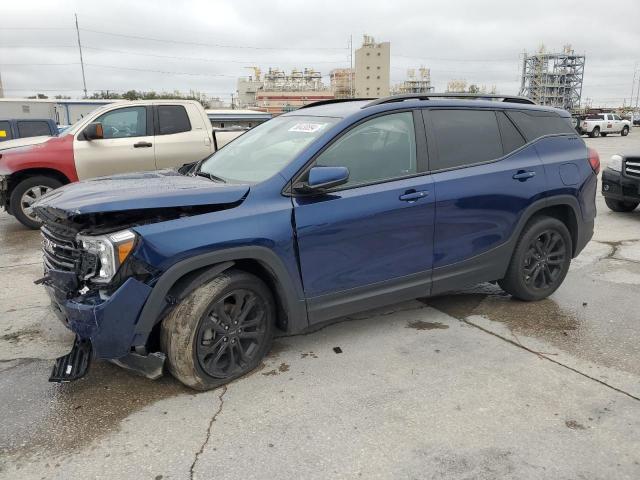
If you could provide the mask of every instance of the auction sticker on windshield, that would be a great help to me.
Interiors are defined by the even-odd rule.
[[[317,132],[324,128],[328,123],[319,123],[305,122],[303,123],[298,123],[291,127],[288,131],[292,132],[296,132],[313,133]]]

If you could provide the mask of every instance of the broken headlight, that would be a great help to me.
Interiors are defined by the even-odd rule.
[[[77,240],[84,250],[95,255],[98,259],[98,267],[95,275],[90,279],[97,283],[109,283],[120,267],[132,251],[135,244],[136,238],[135,233],[130,230],[125,230],[105,235],[93,236],[78,235]]]

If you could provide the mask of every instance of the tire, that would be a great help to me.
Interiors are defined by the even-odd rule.
[[[600,132],[600,135],[601,137],[605,137],[609,134],[607,133],[602,132],[601,134]]]
[[[257,276],[238,270],[230,270],[224,272],[209,282],[197,288],[179,303],[163,321],[161,327],[161,349],[167,356],[168,369],[173,376],[188,387],[202,391],[216,388],[246,374],[256,368],[272,346],[275,324],[275,302],[269,289]]]
[[[595,127],[589,134],[589,137],[593,138],[601,136],[600,135],[600,129],[599,127]]]
[[[572,256],[572,243],[571,236],[565,224],[556,218],[541,216],[531,220],[523,230],[513,254],[505,277],[498,282],[500,287],[515,298],[525,301],[535,301],[543,299],[552,294],[562,283],[568,271]]]
[[[42,223],[33,215],[30,205],[37,199],[44,194],[63,185],[60,181],[54,178],[46,176],[32,176],[24,179],[16,185],[11,193],[10,200],[11,214],[22,224],[31,229],[38,229]]]
[[[610,198],[605,197],[605,203],[609,209],[615,212],[630,212],[634,210],[639,204],[639,202],[626,202],[617,200]]]
[[[622,130],[621,132],[621,136],[627,136],[629,133],[629,129],[626,125]]]

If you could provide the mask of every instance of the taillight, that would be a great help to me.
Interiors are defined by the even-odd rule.
[[[591,167],[595,173],[596,174],[598,174],[600,170],[600,158],[598,153],[595,149],[591,148],[588,148],[588,159],[591,166]]]

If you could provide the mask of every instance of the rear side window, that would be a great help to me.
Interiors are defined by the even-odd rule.
[[[161,135],[165,135],[191,131],[191,125],[186,110],[183,106],[178,105],[174,106],[157,106],[158,116],[158,122],[159,126],[158,133]]]
[[[10,124],[8,121],[0,121],[0,141],[3,141],[12,139]]]
[[[549,112],[536,112],[508,111],[507,114],[529,141],[546,135],[555,134],[576,134],[569,118],[564,118]]]
[[[503,156],[503,151],[501,139],[495,112],[490,110],[430,110],[431,123],[438,151],[438,157],[431,161],[431,170],[447,169],[471,165],[492,160]]]
[[[18,121],[17,125],[19,136],[22,138],[26,137],[43,136],[51,135],[52,133],[48,123],[43,121]]]
[[[500,129],[505,155],[523,146],[526,142],[524,138],[505,114],[504,112],[497,112],[498,121]]]

